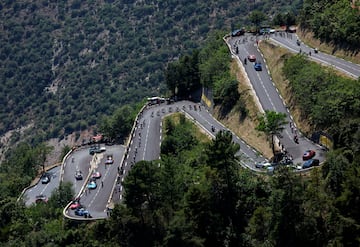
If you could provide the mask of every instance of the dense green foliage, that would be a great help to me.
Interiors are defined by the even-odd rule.
[[[275,151],[274,136],[280,136],[285,127],[283,126],[288,123],[286,120],[286,114],[284,113],[280,113],[272,111],[266,110],[265,113],[259,116],[259,122],[257,127],[255,128],[259,131],[264,132],[271,144],[272,150],[274,155],[275,155]]]
[[[346,49],[357,51],[360,47],[359,39],[360,35],[360,17],[358,8],[352,8],[351,1],[345,0],[334,1],[330,0],[305,0],[299,18],[301,26],[314,32],[316,38],[326,42],[331,42],[337,46]]]
[[[33,147],[26,143],[20,143],[15,150],[11,150],[10,155],[8,156],[6,161],[1,164],[0,169],[0,180],[1,184],[0,189],[0,201],[8,197],[15,197],[19,194],[21,189],[29,185],[32,180],[43,168],[45,162],[46,156],[51,148],[43,144]]]
[[[116,205],[109,219],[89,224],[72,225],[61,216],[62,208],[72,197],[71,185],[65,184],[56,190],[47,205],[41,204],[26,208],[21,200],[16,202],[21,189],[26,186],[42,167],[48,147],[42,145],[19,144],[0,168],[0,246],[250,246],[360,246],[360,182],[359,81],[341,78],[300,56],[288,58],[283,71],[289,80],[293,96],[291,104],[300,105],[303,118],[308,118],[314,128],[328,130],[334,136],[339,149],[330,152],[324,165],[307,176],[300,176],[286,169],[280,169],[271,177],[256,175],[240,167],[239,162],[243,157],[234,156],[240,146],[233,143],[231,133],[222,131],[210,143],[202,143],[194,135],[195,127],[182,116],[176,121],[169,119],[164,123],[166,133],[161,148],[161,160],[137,163],[127,176],[124,184],[126,191],[124,204]],[[0,4],[2,31],[0,42],[2,97],[3,103],[1,132],[28,123],[27,116],[38,116],[44,126],[51,127],[52,135],[84,128],[97,122],[97,117],[113,112],[120,104],[141,98],[149,92],[157,92],[162,75],[160,67],[178,47],[190,49],[198,45],[193,39],[183,43],[179,41],[184,29],[194,31],[193,37],[200,37],[209,30],[201,11],[218,14],[214,25],[224,26],[225,18],[215,11],[227,7],[235,16],[259,5],[272,11],[272,2],[240,2],[238,9],[226,1],[208,1],[192,16],[195,3],[185,2],[174,6],[175,1],[157,1],[155,6],[145,1],[91,1],[77,1],[68,2],[47,1],[18,3],[10,0]],[[230,84],[227,88],[234,87],[234,81],[223,71],[209,75],[216,62],[227,71],[229,58],[221,55],[226,54],[219,41],[212,51],[215,57],[205,53],[206,48],[198,54],[200,81],[212,86],[219,97],[227,97],[230,91],[222,91],[220,85]],[[103,129],[116,137],[125,135],[133,117],[131,109],[125,106],[103,121]],[[187,65],[187,75],[194,58],[192,53],[175,64],[177,68]],[[58,81],[60,86],[55,94],[43,91],[52,81]],[[125,129],[117,125],[119,120],[127,124]],[[19,93],[24,101],[17,99],[13,92]],[[178,25],[182,20],[190,21],[184,26]],[[54,71],[50,70],[49,60],[55,65]],[[141,20],[148,21],[140,29]],[[18,117],[23,111],[29,114]],[[163,32],[168,38],[160,38]],[[112,70],[119,71],[114,77]],[[108,52],[111,47],[117,52]],[[161,29],[151,28],[160,25]],[[209,59],[212,63],[204,64]],[[84,51],[85,47],[92,51]]]
[[[116,139],[117,143],[118,141],[126,139],[129,134],[132,127],[133,126],[136,112],[129,106],[126,105],[118,109],[109,117],[104,117],[99,124],[100,130],[108,141],[114,142]]]
[[[199,64],[199,52],[195,50],[192,54],[183,56],[177,61],[169,63],[166,69],[165,74],[165,79],[168,89],[172,93],[170,94],[179,100],[182,99],[189,99],[192,93],[200,88],[201,84],[200,85]]]
[[[1,246],[41,246],[45,245],[58,246],[219,246],[334,246],[359,246],[360,224],[359,209],[360,183],[359,153],[351,154],[340,150],[329,153],[328,159],[321,170],[315,168],[309,176],[300,176],[285,168],[280,170],[271,177],[256,175],[240,167],[239,162],[242,158],[235,155],[240,147],[232,142],[231,132],[222,131],[217,134],[216,139],[209,142],[201,142],[194,136],[196,127],[184,118],[182,114],[176,118],[165,119],[165,137],[162,147],[161,161],[141,161],[134,166],[126,178],[124,184],[126,194],[124,204],[116,205],[109,220],[95,222],[94,224],[72,225],[60,218],[62,208],[72,196],[71,186],[65,185],[55,192],[46,206],[41,204],[26,208],[21,203],[16,203],[9,192],[10,187],[1,178],[2,198],[0,202],[1,224]],[[8,170],[8,174],[14,174],[14,171]]]
[[[359,150],[356,144],[360,142],[360,131],[359,127],[360,121],[360,81],[338,76],[330,68],[324,69],[318,64],[310,61],[300,54],[287,59],[283,70],[290,83],[291,90],[293,95],[291,105],[298,105],[301,109],[301,118],[306,118],[315,130],[326,130],[335,138],[335,144],[339,147],[345,146],[355,151]]]
[[[223,39],[224,34],[220,32],[214,32],[209,37],[200,51],[195,51],[190,55],[183,56],[177,61],[169,63],[165,73],[166,75],[166,83],[173,96],[180,98],[189,98],[190,92],[198,89],[201,85],[208,88],[211,88],[213,92],[213,99],[215,104],[220,106],[220,112],[223,117],[238,103],[240,105],[244,105],[238,89],[238,82],[230,72],[230,62],[231,60],[228,49]]]
[[[167,63],[192,50],[199,47],[209,31],[216,29],[228,30],[250,24],[247,15],[253,8],[273,15],[287,9],[292,11],[298,7],[299,0],[293,2],[291,6],[286,0],[279,1],[275,4],[270,1],[261,2],[253,1],[195,1],[157,0],[143,1],[123,0],[59,1],[1,1],[0,6],[0,97],[1,103],[0,116],[2,120],[0,126],[0,135],[9,130],[35,123],[27,134],[34,137],[29,141],[39,143],[51,137],[61,137],[65,134],[84,130],[96,124],[103,115],[110,115],[121,105],[137,102],[146,97],[163,94],[165,90],[164,69]]]

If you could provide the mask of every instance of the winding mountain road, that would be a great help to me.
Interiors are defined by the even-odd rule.
[[[75,194],[79,197],[82,204],[91,212],[93,219],[106,218],[108,214],[109,204],[120,202],[123,198],[123,191],[122,182],[133,165],[140,160],[150,161],[159,159],[162,136],[162,120],[164,116],[177,112],[183,112],[190,119],[210,135],[213,139],[219,130],[229,130],[214,118],[211,114],[203,105],[188,101],[181,101],[170,104],[161,104],[144,107],[137,118],[132,131],[130,140],[127,147],[119,146],[108,147],[105,153],[90,156],[87,149],[80,149],[72,153],[62,164],[62,169],[58,168],[53,170],[54,178],[61,177],[63,181],[72,183]],[[264,65],[266,64],[256,44],[264,37],[244,35],[239,37],[231,37],[226,40],[232,55],[248,76],[248,80],[255,94],[261,112],[268,110],[285,113],[289,122],[293,123],[292,117],[279,93],[271,79],[268,70],[263,65],[263,71],[255,71],[252,63],[243,64],[244,59],[252,53]],[[293,158],[295,164],[302,164],[302,154],[309,149],[317,150],[316,158],[323,162],[325,158],[325,152],[320,146],[313,143],[298,131],[294,123],[292,128],[288,124],[277,141]],[[312,53],[310,58],[326,65],[330,65],[355,78],[360,77],[360,66],[320,52],[316,54]],[[241,157],[241,162],[243,166],[255,171],[260,171],[254,165],[266,160],[258,151],[251,147],[233,133],[233,141],[240,144],[240,149],[238,153]],[[304,53],[308,54],[312,49],[301,43],[299,48],[296,42],[297,38],[295,34],[278,33],[268,37],[273,42],[286,48],[295,53],[301,48]],[[44,193],[49,196],[51,192],[59,183],[60,179],[53,179],[51,185],[43,185],[39,183],[25,191],[26,204],[29,205],[34,202],[35,196],[40,193]],[[94,168],[102,173],[102,177],[98,181],[98,187],[90,192],[85,186]],[[67,217],[75,219],[84,219],[74,215],[74,211],[67,208],[63,211]],[[114,164],[107,166],[103,165],[108,154],[114,155]],[[77,169],[83,170],[84,180],[75,180],[74,174]],[[293,141],[295,130],[300,139],[298,144]],[[216,128],[212,132],[212,126]]]

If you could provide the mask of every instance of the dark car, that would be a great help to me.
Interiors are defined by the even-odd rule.
[[[305,162],[304,163],[302,166],[303,169],[309,168],[314,166],[318,166],[320,162],[319,161],[318,159],[310,159]]]
[[[41,195],[36,196],[35,201],[35,203],[47,203],[48,202],[48,198],[44,195],[40,194]]]
[[[41,178],[41,182],[42,184],[46,184],[50,182],[51,180],[51,175],[47,173],[44,173]]]
[[[267,34],[271,33],[270,28],[261,28],[259,31],[259,33],[260,35]]]
[[[258,71],[262,71],[262,64],[259,62],[255,62],[254,67],[255,70]]]
[[[305,161],[313,158],[316,154],[317,153],[313,150],[308,150],[304,152],[302,159]]]
[[[78,169],[75,173],[75,175],[74,175],[76,180],[82,180],[83,179],[83,175],[81,171],[79,170]]]
[[[240,36],[245,34],[245,29],[236,29],[238,30],[234,30],[231,34],[232,37]]]

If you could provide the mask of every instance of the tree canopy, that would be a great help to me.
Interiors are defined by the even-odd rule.
[[[266,110],[264,114],[260,115],[258,119],[259,121],[259,125],[255,128],[259,131],[264,132],[267,137],[269,138],[273,152],[274,156],[275,154],[274,141],[274,136],[276,136],[280,137],[281,133],[284,129],[284,125],[288,123],[286,119],[286,114],[284,113],[280,113],[272,111]]]

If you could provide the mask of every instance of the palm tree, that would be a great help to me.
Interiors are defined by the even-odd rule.
[[[286,119],[286,114],[284,113],[280,113],[273,111],[266,110],[265,113],[260,116],[259,117],[259,123],[257,127],[256,126],[256,130],[263,132],[264,132],[268,139],[271,140],[271,145],[274,156],[275,155],[275,151],[274,138],[275,135],[279,136],[282,131],[283,131],[285,127],[284,127],[288,122]]]

